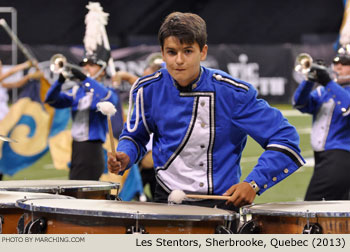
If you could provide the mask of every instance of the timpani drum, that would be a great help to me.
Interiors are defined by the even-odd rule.
[[[111,189],[119,189],[119,184],[111,182],[96,181],[84,180],[14,180],[12,181],[0,181],[0,190],[11,191],[34,192],[44,193],[59,194],[64,195],[71,196],[75,198],[94,199],[109,199],[111,193]]]
[[[316,234],[343,234],[350,233],[350,201],[308,201],[306,202],[287,202],[260,204],[243,207],[242,212],[243,219],[247,219],[247,215],[251,215],[251,220],[245,222],[240,229],[239,233],[251,233],[274,234],[299,234],[303,233]]]
[[[235,213],[220,209],[194,206],[178,205],[170,205],[157,203],[139,202],[126,202],[106,200],[97,200],[81,199],[69,200],[62,199],[57,200],[53,199],[38,200],[34,199],[32,200],[22,200],[17,202],[17,206],[29,212],[33,216],[33,220],[39,222],[38,226],[28,229],[28,233],[65,234],[120,234],[131,233],[164,234],[207,234],[214,233],[223,227],[229,228],[232,221],[239,216]]]
[[[0,234],[11,234],[22,233],[19,220],[25,222],[27,216],[23,216],[24,211],[16,206],[16,201],[21,199],[46,198],[58,199],[59,198],[64,199],[68,199],[71,197],[61,195],[57,195],[40,193],[18,192],[0,191]]]

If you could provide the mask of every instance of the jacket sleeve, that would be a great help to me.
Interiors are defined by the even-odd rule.
[[[119,139],[119,144],[118,142],[117,151],[125,152],[130,158],[130,162],[127,168],[130,168],[133,164],[137,162],[145,155],[146,151],[146,146],[150,138],[148,130],[146,128],[143,118],[148,118],[147,112],[140,108],[143,106],[140,101],[140,105],[138,109],[139,113],[139,121],[137,125],[135,125],[136,121],[136,112],[137,106],[135,106],[130,120],[130,127],[131,131],[129,131],[127,127],[127,123],[125,123],[123,131]],[[133,95],[134,104],[136,99],[136,94],[138,90],[136,90]],[[145,112],[145,117],[141,116],[143,111]],[[143,92],[142,88],[139,92]],[[136,126],[136,130],[132,130],[135,128]]]
[[[46,95],[45,102],[52,106],[56,108],[64,108],[69,107],[72,105],[73,99],[73,95],[69,93],[63,92],[61,92],[62,83],[57,80],[56,80],[52,86],[49,89]]]
[[[295,128],[285,119],[280,111],[269,106],[266,101],[256,98],[256,89],[250,88],[248,92],[239,96],[239,103],[237,107],[236,113],[233,119],[233,123],[243,131],[244,131],[260,144],[265,150],[258,160],[257,164],[243,181],[250,182],[254,181],[258,185],[260,190],[257,194],[260,194],[285,178],[297,170],[301,166],[306,163],[300,154],[299,143],[299,136]]]
[[[294,94],[293,101],[293,107],[304,113],[308,113],[313,114],[317,107],[317,93],[312,91],[314,84],[313,82],[307,81],[303,81],[298,87],[295,92]]]

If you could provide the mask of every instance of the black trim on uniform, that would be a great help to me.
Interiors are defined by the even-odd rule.
[[[189,129],[187,132],[187,136],[182,143],[181,143],[179,148],[177,149],[166,163],[164,167],[158,168],[156,169],[159,170],[166,170],[179,154],[181,152],[188,141],[193,131],[194,126],[196,121],[197,115],[198,105],[198,101],[199,101],[198,97],[195,97],[194,106],[194,112],[192,120],[192,124],[191,124]]]
[[[288,150],[276,147],[267,147],[266,150],[268,150],[277,151],[285,154],[289,157],[295,162],[293,163],[296,163],[298,167],[300,167],[304,165],[303,163],[299,163],[301,162],[290,152]]]

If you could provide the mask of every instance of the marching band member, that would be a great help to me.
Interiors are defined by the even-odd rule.
[[[350,44],[339,49],[338,53],[333,61],[333,69],[337,74],[337,81],[331,80],[330,75],[325,67],[321,68],[313,67],[307,75],[307,79],[302,82],[295,92],[294,97],[293,104],[295,108],[304,113],[312,114],[313,118],[311,137],[311,144],[314,151],[315,166],[313,174],[306,193],[305,200],[309,201],[314,200],[349,200],[350,185],[349,183],[350,177],[348,160],[350,159],[350,97]],[[314,84],[319,82],[320,86],[313,90]]]
[[[56,108],[61,108],[72,107],[72,126],[71,131],[73,139],[72,146],[72,155],[69,175],[69,179],[74,180],[99,180],[104,170],[104,158],[102,145],[105,140],[108,131],[107,122],[107,117],[97,110],[96,103],[103,101],[108,101],[115,105],[118,98],[113,90],[103,85],[102,79],[105,74],[105,68],[110,56],[109,52],[100,47],[96,51],[91,54],[87,54],[81,63],[84,69],[85,73],[73,68],[71,71],[78,83],[66,91],[62,91],[61,88],[66,79],[61,72],[57,81],[52,85],[47,94],[45,102]],[[94,76],[94,79],[87,76]]]
[[[279,110],[271,107],[264,101],[256,98],[257,92],[251,84],[234,78],[222,71],[204,67],[199,64],[206,58],[208,47],[206,43],[207,39],[206,25],[204,20],[196,14],[175,12],[167,16],[158,33],[162,54],[166,67],[149,76],[141,78],[131,88],[131,97],[136,102],[132,117],[129,109],[129,117],[119,141],[116,156],[108,152],[108,167],[110,171],[117,174],[123,171],[142,158],[146,150],[145,146],[149,140],[149,135],[153,132],[153,159],[156,172],[157,184],[155,194],[155,202],[167,202],[169,193],[174,190],[181,190],[187,193],[208,195],[215,194],[231,196],[227,202],[214,200],[202,200],[184,201],[185,204],[190,204],[235,210],[239,207],[252,203],[256,195],[262,193],[291,174],[304,164],[298,145],[299,137],[294,127],[288,123]],[[247,177],[240,183],[241,170],[240,161],[248,135],[255,139],[265,150],[259,159],[257,164]]]

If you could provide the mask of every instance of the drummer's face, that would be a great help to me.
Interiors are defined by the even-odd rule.
[[[345,65],[338,63],[339,64],[334,64],[333,67],[334,71],[337,72],[338,76],[337,82],[340,84],[348,82],[350,82],[350,69],[350,65]],[[349,78],[338,78],[341,77],[345,77],[348,76]]]

